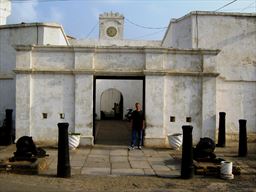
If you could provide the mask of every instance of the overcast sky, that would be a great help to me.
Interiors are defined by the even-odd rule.
[[[162,39],[165,31],[165,29],[148,29],[131,24],[130,21],[139,25],[152,28],[158,28],[167,27],[172,18],[178,18],[192,11],[200,10],[201,11],[214,11],[228,3],[232,2],[232,0],[13,0],[12,5],[12,15],[8,18],[7,23],[9,24],[25,22],[54,22],[62,25],[67,35],[70,35],[78,39],[93,38],[98,38],[98,20],[99,14],[106,12],[118,12],[124,15],[127,20],[125,20],[125,28],[124,39],[147,39],[158,40]],[[243,12],[256,13],[256,0],[238,0],[219,11],[232,12]]]

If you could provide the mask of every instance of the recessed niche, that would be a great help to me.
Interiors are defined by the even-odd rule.
[[[175,122],[175,116],[170,116],[170,122]]]
[[[64,113],[60,113],[60,115],[59,113],[60,119],[65,119],[65,114]]]
[[[42,115],[43,119],[47,119],[48,114],[46,113],[42,113]]]
[[[192,118],[190,117],[186,117],[186,122],[191,122],[192,120]]]

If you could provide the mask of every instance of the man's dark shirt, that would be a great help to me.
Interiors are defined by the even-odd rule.
[[[132,112],[132,118],[133,122],[132,127],[134,129],[141,130],[143,127],[143,121],[145,120],[143,111],[138,111],[136,110]]]

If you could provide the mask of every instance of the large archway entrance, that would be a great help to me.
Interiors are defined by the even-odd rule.
[[[94,142],[95,144],[114,145],[129,145],[131,137],[131,126],[130,122],[126,118],[126,114],[129,109],[133,109],[136,102],[140,102],[145,110],[144,100],[145,90],[145,77],[128,77],[98,76],[94,76],[94,125],[93,130]]]

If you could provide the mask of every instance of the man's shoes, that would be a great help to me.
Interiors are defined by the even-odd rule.
[[[128,148],[129,152],[130,150],[134,150],[135,149],[134,145],[130,146]],[[141,150],[142,150],[142,146],[138,146],[138,149]]]
[[[134,150],[135,149],[133,145],[131,146],[130,147],[129,145],[128,150]]]

